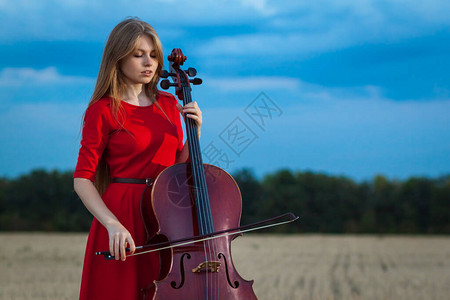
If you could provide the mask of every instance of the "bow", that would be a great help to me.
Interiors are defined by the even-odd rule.
[[[285,224],[295,221],[299,218],[292,213],[287,213],[261,221],[241,226],[235,228],[218,231],[212,233],[179,239],[176,240],[144,245],[136,247],[136,250],[145,250],[127,255],[130,257],[163,250],[166,249],[182,246],[202,241],[210,240],[236,234],[242,234],[245,232],[253,231]],[[100,252],[95,252],[95,255],[103,255],[106,260],[111,260],[115,258],[109,251],[104,251]],[[285,220],[274,223],[270,223],[284,218]],[[130,249],[126,247],[126,251],[130,251]],[[144,249],[153,248],[149,250]]]

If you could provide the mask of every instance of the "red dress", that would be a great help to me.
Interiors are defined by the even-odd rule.
[[[86,178],[94,181],[96,170],[102,154],[110,168],[111,178],[155,178],[165,168],[174,164],[176,156],[183,146],[183,134],[179,112],[176,107],[176,101],[173,95],[161,91],[156,100],[164,112],[155,104],[143,107],[133,105],[122,101],[123,113],[119,115],[120,124],[113,115],[111,109],[110,98],[103,98],[91,105],[86,111],[80,151],[74,177]],[[109,251],[109,240],[107,230],[94,218],[88,237],[82,276],[80,299],[94,300],[109,299],[137,299],[142,297],[140,289],[156,280],[160,270],[158,253],[151,253],[127,258],[125,262],[113,260],[106,261],[102,256],[94,256],[95,251]],[[137,246],[146,243],[146,234],[140,211],[140,197],[146,185],[140,184],[111,183],[101,197],[107,206],[131,234]]]

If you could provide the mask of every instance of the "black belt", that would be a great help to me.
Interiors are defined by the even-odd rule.
[[[154,180],[150,178],[144,179],[126,178],[112,178],[112,182],[115,183],[123,183],[140,184],[144,184],[147,186],[152,186],[154,181]]]
[[[140,203],[141,201],[141,204],[143,200],[146,192],[147,190],[148,189],[152,187],[154,180],[150,178],[144,179],[124,178],[112,178],[112,182],[115,183],[122,183],[141,184],[145,184],[145,187],[141,195]]]

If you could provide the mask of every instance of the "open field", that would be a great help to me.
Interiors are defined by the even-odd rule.
[[[297,235],[288,236],[246,235],[234,241],[232,250],[237,270],[245,279],[255,279],[254,289],[259,299],[308,299],[341,300],[356,299],[381,300],[450,299],[450,237],[366,236],[347,236]],[[77,299],[85,244],[87,234],[0,233],[0,299]]]

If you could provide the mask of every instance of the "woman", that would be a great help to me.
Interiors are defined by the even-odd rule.
[[[116,26],[111,33],[105,47],[95,89],[85,114],[80,152],[74,175],[74,189],[94,218],[88,238],[82,276],[80,299],[141,299],[140,289],[147,286],[157,279],[160,267],[158,254],[147,254],[126,259],[125,248],[129,247],[132,254],[135,250],[135,246],[146,243],[146,233],[140,212],[140,197],[146,186],[141,181],[148,178],[154,179],[165,168],[178,162],[185,162],[189,156],[187,144],[183,145],[183,134],[180,118],[180,112],[196,121],[199,136],[202,119],[201,111],[194,101],[183,108],[172,95],[158,90],[159,74],[163,67],[163,55],[160,41],[154,29],[146,23],[137,19],[127,19]],[[115,257],[116,261],[107,261],[99,256],[95,257],[94,252],[108,249]]]

